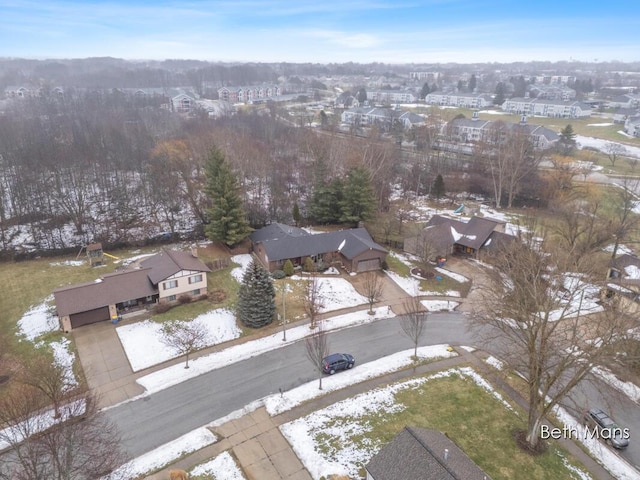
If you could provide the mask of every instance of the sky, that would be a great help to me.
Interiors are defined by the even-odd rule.
[[[610,2],[575,0],[525,2],[513,0],[478,1],[462,0],[196,0],[189,1],[142,0],[0,0],[0,57],[55,58],[113,57],[134,60],[190,59],[230,62],[400,63],[449,63],[540,61],[640,61],[640,2],[629,0]]]

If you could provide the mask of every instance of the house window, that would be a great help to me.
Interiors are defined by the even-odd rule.
[[[166,300],[170,302],[173,301],[175,301],[177,297],[175,296],[177,295],[171,295],[167,297],[166,296]]]
[[[176,280],[169,280],[171,281],[164,282],[163,286],[164,290],[167,290],[175,288],[178,286],[178,281]]]
[[[191,290],[191,294],[192,296],[196,296],[200,295],[201,289],[196,289],[192,291]]]
[[[196,275],[189,277],[189,284],[197,283],[202,282],[203,277],[202,274],[197,274],[199,275]]]

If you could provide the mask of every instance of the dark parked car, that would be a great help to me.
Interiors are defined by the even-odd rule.
[[[328,356],[324,358],[322,364],[324,373],[333,374],[337,371],[342,370],[349,369],[353,367],[355,363],[355,359],[352,355],[344,353],[336,353]]]
[[[591,409],[584,415],[584,423],[586,427],[591,429],[588,433],[588,435],[604,440],[615,448],[620,449],[626,448],[629,444],[630,433],[628,428],[623,428],[616,424],[612,418],[600,409]]]

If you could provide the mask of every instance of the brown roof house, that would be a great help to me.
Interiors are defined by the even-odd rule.
[[[107,320],[116,320],[122,314],[160,302],[174,302],[182,295],[197,296],[207,292],[207,273],[211,270],[192,253],[168,250],[163,251],[142,261],[137,268],[106,275],[92,282],[64,287],[54,290],[56,309],[62,328],[66,333],[80,326]]]
[[[605,292],[607,298],[617,298],[622,302],[625,308],[632,312],[636,313],[640,311],[640,258],[634,255],[624,254],[610,261]]]
[[[405,427],[396,437],[376,454],[365,467],[367,480],[490,480],[489,476],[484,472],[447,436],[439,431],[414,427]]]
[[[264,266],[271,272],[282,269],[286,260],[291,260],[295,267],[302,265],[308,256],[317,264],[321,263],[325,265],[340,264],[349,272],[361,272],[380,269],[388,251],[378,244],[375,243],[365,228],[359,228],[315,234],[311,234],[303,229],[279,223],[274,223],[255,231],[251,235],[252,247],[254,252]]]
[[[505,232],[505,223],[500,221],[487,218],[474,216],[467,222],[438,215],[433,215],[423,230],[417,236],[404,239],[404,251],[421,257],[426,256],[431,259],[438,257],[446,257],[454,253],[463,254],[479,258],[483,252],[489,252],[497,249],[516,238]]]

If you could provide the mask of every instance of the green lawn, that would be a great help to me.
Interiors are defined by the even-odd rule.
[[[452,375],[433,379],[420,384],[400,389],[395,393],[395,401],[392,408],[377,409],[360,416],[336,415],[321,425],[316,425],[312,433],[317,449],[326,458],[333,459],[345,443],[352,449],[371,452],[368,456],[390,441],[407,425],[439,430],[446,433],[472,459],[495,480],[521,478],[524,471],[528,480],[547,479],[552,480],[571,479],[576,478],[565,465],[565,461],[585,471],[587,470],[554,443],[550,443],[546,453],[533,457],[520,450],[513,439],[513,432],[524,427],[526,417],[522,411],[509,409],[490,392],[479,386],[467,376]],[[331,431],[342,431],[338,437]]]

